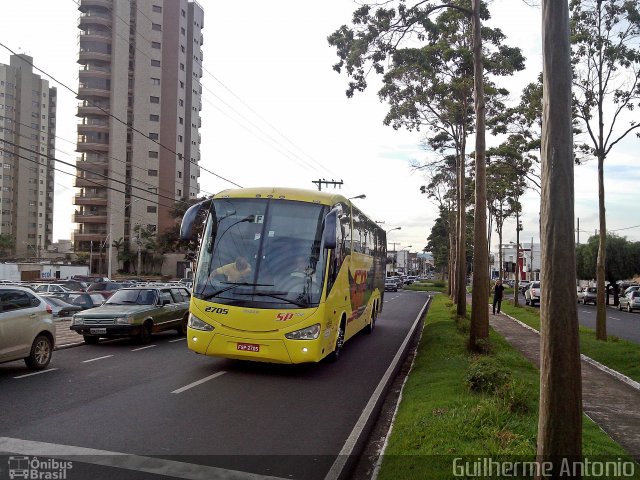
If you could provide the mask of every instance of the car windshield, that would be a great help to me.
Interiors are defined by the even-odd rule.
[[[117,305],[133,304],[142,305],[154,305],[157,303],[157,299],[155,290],[149,289],[122,289],[115,292],[104,304]]]
[[[276,199],[232,199],[224,198],[214,200],[205,230],[193,291],[195,297],[227,304],[268,308],[310,307],[319,304],[326,262],[324,249],[321,245],[323,220],[328,211],[328,207],[316,204]]]
[[[44,300],[48,303],[53,306],[60,307],[65,307],[70,305],[66,302],[58,298],[52,297],[48,297]]]

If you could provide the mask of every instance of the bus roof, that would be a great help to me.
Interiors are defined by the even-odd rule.
[[[218,193],[212,198],[269,198],[284,199],[317,203],[331,206],[337,203],[342,202],[348,204],[352,203],[347,198],[340,194],[332,192],[325,192],[307,189],[276,187],[254,187],[250,188],[228,189]]]

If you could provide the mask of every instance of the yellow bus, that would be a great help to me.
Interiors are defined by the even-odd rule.
[[[246,188],[226,190],[190,208],[183,217],[180,236],[183,240],[193,239],[193,224],[206,216],[194,279],[188,325],[188,348],[199,354],[226,358],[279,363],[317,362],[324,358],[337,359],[345,342],[362,330],[373,332],[378,314],[382,311],[386,262],[386,233],[343,196],[336,193],[287,188]]]

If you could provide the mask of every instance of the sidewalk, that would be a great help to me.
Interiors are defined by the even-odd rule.
[[[621,379],[595,366],[584,358],[581,363],[582,379],[582,389],[583,411],[595,422],[613,439],[640,461],[640,387],[633,381],[627,383]],[[540,364],[539,333],[533,329],[502,313],[493,316],[489,311],[491,327],[502,336],[515,348],[539,368]]]
[[[56,350],[70,347],[82,344],[84,343],[83,337],[69,328],[71,323],[71,318],[64,318],[60,319],[55,319],[56,334],[55,345]]]

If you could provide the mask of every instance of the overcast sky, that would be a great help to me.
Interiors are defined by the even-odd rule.
[[[419,190],[425,182],[424,174],[411,168],[412,162],[424,163],[433,155],[420,148],[421,133],[392,130],[381,123],[388,108],[378,100],[376,87],[346,99],[347,77],[331,70],[338,57],[325,38],[343,24],[348,24],[357,5],[349,0],[325,0],[321,3],[290,0],[231,2],[199,1],[205,11],[201,166],[244,187],[268,185],[316,188],[312,181],[320,178],[344,180],[343,193],[350,197],[366,193],[367,199],[356,200],[358,207],[386,228],[403,227],[389,234],[388,245],[418,251],[424,247],[438,210]],[[19,0],[4,8],[0,43],[34,58],[34,64],[76,91],[78,84],[78,9],[74,0]],[[640,175],[635,158],[639,140],[633,136],[618,146],[607,160],[605,168],[608,229],[633,240],[640,240],[640,216],[637,209]],[[505,31],[508,44],[520,46],[527,58],[527,69],[505,82],[515,103],[522,87],[535,79],[541,68],[539,10],[514,0],[496,0],[491,3],[492,25]],[[576,168],[576,216],[580,219],[581,243],[597,229],[597,179],[595,162]],[[75,163],[76,100],[71,92],[51,81],[58,89],[57,158]],[[71,176],[56,172],[54,241],[71,237],[74,190]],[[522,240],[538,242],[539,195],[533,192],[525,195]],[[200,180],[202,191],[213,194],[234,185],[203,171]],[[504,241],[515,240],[514,222],[506,222]],[[10,53],[0,46],[0,63],[9,63]],[[492,242],[495,246],[497,236],[494,232]]]

